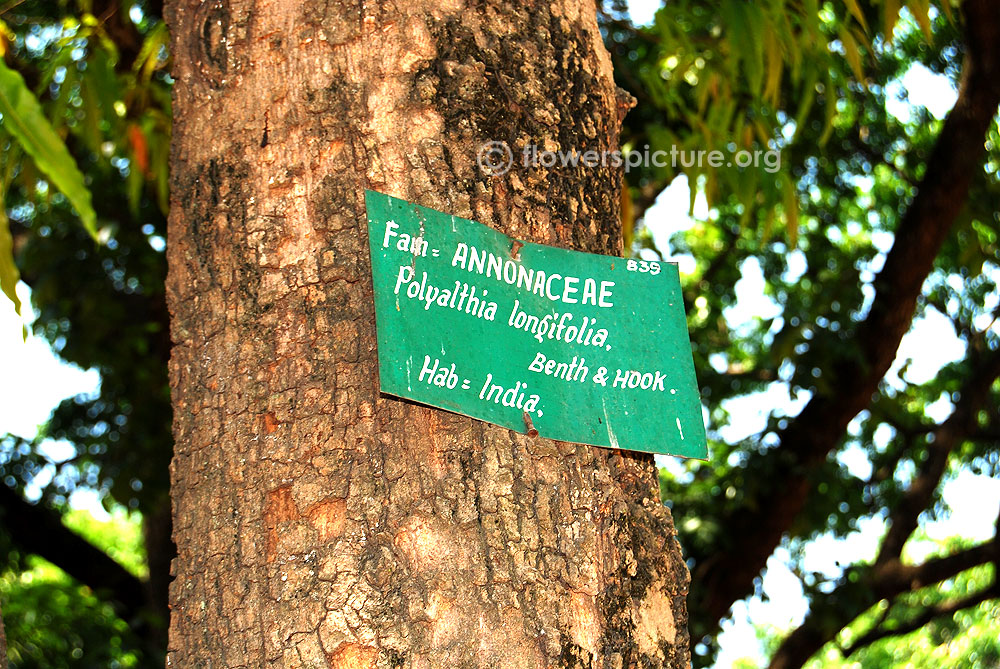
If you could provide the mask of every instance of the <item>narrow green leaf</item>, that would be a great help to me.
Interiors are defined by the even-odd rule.
[[[868,32],[868,27],[864,16],[856,0],[845,0],[845,3],[851,15],[855,18],[866,33]]]
[[[760,97],[764,75],[764,53],[763,36],[765,31],[763,15],[759,7],[743,0],[729,0],[721,6],[720,10],[734,45],[732,56],[742,62],[743,71],[754,95]]]
[[[929,14],[930,10],[930,0],[908,0],[907,7],[920,27],[928,43],[933,41],[931,22]]]
[[[788,244],[790,248],[797,248],[798,243],[799,221],[799,215],[798,196],[794,181],[790,178],[784,178],[784,210]]]
[[[769,240],[772,233],[775,211],[775,207],[767,207],[764,214],[765,218],[760,236],[760,244],[766,244]]]
[[[845,51],[845,55],[858,83],[865,85],[865,77],[859,48],[857,42],[846,27],[841,25],[838,31],[840,39]]]
[[[765,48],[767,73],[763,97],[773,107],[777,107],[780,99],[782,73],[784,68],[784,62],[779,41],[775,33],[767,30],[763,36]]]
[[[99,108],[100,100],[100,95],[95,89],[93,79],[88,76],[83,76],[81,82],[80,96],[82,101],[83,117],[80,122],[78,136],[84,140],[86,146],[96,154],[100,153],[104,135],[101,130],[102,115]]]
[[[955,24],[953,11],[951,5],[951,0],[941,0],[941,2],[939,3],[942,10],[949,23]]]
[[[812,106],[815,97],[818,74],[815,63],[810,63],[808,69],[805,74],[805,79],[795,118],[795,133],[792,141],[795,142],[802,134],[806,118]]]
[[[818,0],[803,0],[803,5],[802,14],[805,29],[802,34],[804,44],[810,44],[815,43],[822,38],[820,29],[819,8],[819,4]]]
[[[9,222],[2,204],[0,204],[0,290],[13,302],[16,313],[21,314],[21,304],[16,292],[16,286],[20,277],[19,272],[14,262],[13,253],[13,242],[9,227]]]
[[[146,36],[139,53],[133,65],[134,74],[141,75],[143,82],[148,82],[159,63],[159,55],[161,48],[167,47],[169,43],[169,35],[164,22],[159,22]]]
[[[85,228],[96,241],[97,237],[96,214],[92,206],[91,195],[85,184],[83,176],[65,145],[45,117],[38,101],[28,88],[20,75],[0,61],[0,112],[3,116],[3,126],[15,139],[43,173],[67,198],[79,215]]]
[[[885,0],[884,5],[884,24],[885,38],[887,42],[892,42],[894,29],[901,7],[901,0]]]
[[[118,78],[115,72],[115,61],[107,51],[99,49],[93,51],[87,61],[88,66],[84,77],[89,80],[91,88],[95,94],[100,110],[100,121],[107,123],[112,130],[112,134],[118,134],[114,129],[118,126],[119,116],[115,107],[116,103],[122,100],[123,94]]]
[[[834,123],[837,113],[837,98],[835,84],[832,75],[828,71],[825,86],[825,118],[823,131],[818,141],[818,146],[824,147],[828,141],[834,129]]]

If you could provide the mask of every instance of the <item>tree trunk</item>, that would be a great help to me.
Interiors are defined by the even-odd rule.
[[[659,502],[656,472],[651,456],[529,438],[474,420],[379,394],[364,200],[365,187],[478,221],[525,239],[595,252],[620,253],[619,169],[515,167],[502,177],[482,173],[476,155],[483,141],[506,141],[513,149],[614,150],[626,103],[617,94],[591,2],[564,0],[529,11],[518,4],[412,0],[403,3],[216,0],[168,4],[176,81],[168,292],[175,346],[170,366],[176,447],[172,468],[175,559],[168,667],[456,667],[483,666],[686,667],[689,659],[685,598],[688,579],[669,513]]]

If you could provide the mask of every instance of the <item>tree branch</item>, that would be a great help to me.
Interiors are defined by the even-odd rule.
[[[849,422],[866,406],[892,362],[901,339],[909,327],[920,290],[943,243],[966,200],[973,177],[980,169],[984,152],[984,136],[1000,104],[1000,19],[991,0],[967,0],[963,5],[966,27],[966,57],[958,100],[945,122],[914,200],[899,224],[893,246],[874,284],[876,294],[870,312],[857,331],[858,353],[843,356],[833,367],[833,391],[815,396],[780,436],[780,446],[761,456],[770,460],[766,467],[772,478],[782,482],[748,504],[725,515],[719,522],[723,527],[744,528],[731,536],[724,556],[697,564],[692,575],[691,611],[699,611],[705,627],[692,633],[692,639],[712,633],[734,602],[752,593],[754,580],[785,533],[805,507],[811,488],[810,477],[841,439]]]
[[[843,650],[844,658],[848,657],[862,648],[886,638],[905,635],[915,631],[938,618],[953,615],[961,610],[975,606],[985,601],[1000,597],[1000,589],[995,583],[990,586],[968,597],[927,608],[911,620],[894,628],[876,627],[870,630],[853,642]]]
[[[968,569],[993,561],[997,556],[996,542],[992,539],[949,555],[928,560],[918,565],[910,565],[897,561],[880,566],[876,565],[870,569],[871,574],[870,585],[883,599],[910,590],[916,590],[952,577]]]
[[[891,600],[902,593],[909,592],[943,581],[973,567],[996,561],[1000,556],[1000,544],[991,540],[947,556],[928,560],[918,565],[906,565],[897,559],[882,565],[875,565],[854,570],[861,577],[852,579],[850,573],[846,574],[841,584],[835,590],[818,601],[813,602],[805,621],[784,640],[771,659],[768,669],[795,669],[802,666],[813,654],[834,638],[842,628],[881,600]]]
[[[133,628],[141,626],[142,610],[148,602],[144,584],[109,556],[63,525],[57,515],[45,508],[26,502],[20,495],[4,485],[0,485],[0,519],[15,544],[27,552],[36,554],[54,564],[77,580],[93,589],[98,595],[117,604],[118,612]]]
[[[928,445],[929,456],[921,465],[919,471],[890,515],[890,526],[876,560],[877,565],[899,557],[906,542],[917,526],[920,513],[927,507],[947,468],[951,453],[975,427],[975,417],[988,400],[992,384],[1000,375],[1000,351],[993,351],[984,356],[973,354],[972,362],[973,376],[962,388],[960,399],[951,416],[934,431],[934,438]]]
[[[916,566],[904,565],[900,559],[902,548],[917,526],[920,513],[927,507],[946,469],[951,453],[975,426],[974,417],[987,401],[993,381],[1000,375],[1000,351],[975,354],[971,365],[975,370],[971,379],[962,387],[960,399],[952,415],[933,432],[935,438],[928,444],[929,455],[890,516],[890,526],[874,564],[865,568],[865,576],[855,582],[846,582],[820,604],[813,605],[819,616],[810,615],[802,625],[786,638],[774,655],[772,669],[798,667],[825,644],[833,639],[841,628],[881,599],[890,599],[898,594],[939,582],[971,567],[1000,558],[1000,545],[994,541]]]

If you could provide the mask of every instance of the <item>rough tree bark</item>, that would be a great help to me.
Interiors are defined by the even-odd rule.
[[[614,150],[626,103],[618,97],[589,0],[564,0],[529,10],[516,3],[412,0],[404,3],[217,0],[167,4],[175,62],[175,115],[167,287],[175,346],[171,362],[176,452],[172,468],[175,559],[168,667],[359,667],[486,666],[687,667],[687,575],[668,511],[660,504],[652,457],[525,437],[484,423],[379,395],[363,191],[367,187],[488,224],[521,238],[595,252],[620,253],[619,170],[515,168],[502,177],[484,175],[477,167],[477,147],[490,140],[548,148]]]

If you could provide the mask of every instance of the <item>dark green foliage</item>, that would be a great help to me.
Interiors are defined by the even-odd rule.
[[[10,665],[18,669],[55,669],[77,667],[140,667],[140,656],[127,624],[118,617],[110,604],[96,597],[86,586],[76,583],[47,563],[32,559],[27,570],[16,573],[8,572],[3,583],[3,609]]]
[[[21,556],[0,538],[0,546],[8,557],[8,567],[0,577],[0,592],[11,667],[18,669],[48,669],[64,667],[118,667],[122,669],[153,665],[144,661],[141,644],[126,622],[119,618],[111,604],[95,594],[88,586],[75,582],[52,564],[33,556]],[[130,520],[118,514],[108,523],[95,522],[87,511],[73,511],[66,514],[65,523],[87,537],[92,543],[110,552],[130,569],[141,571],[142,556],[140,527],[136,517]]]

